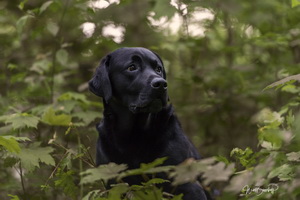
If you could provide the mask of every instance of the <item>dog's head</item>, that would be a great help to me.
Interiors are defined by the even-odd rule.
[[[107,104],[112,100],[113,101],[128,107],[129,110],[134,113],[144,112],[153,113],[158,112],[167,105],[168,100],[166,75],[162,60],[156,53],[144,48],[121,48],[109,54],[101,60],[100,64],[97,68],[93,77],[89,82],[89,89],[95,94],[103,98]]]

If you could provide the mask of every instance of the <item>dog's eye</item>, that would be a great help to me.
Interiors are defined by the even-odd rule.
[[[135,65],[131,65],[126,69],[129,71],[133,71],[137,70],[137,67]]]
[[[162,71],[162,67],[158,66],[158,68],[157,66],[155,70],[157,73],[161,73]]]

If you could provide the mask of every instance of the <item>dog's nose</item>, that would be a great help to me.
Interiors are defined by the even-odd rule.
[[[154,78],[151,82],[151,86],[153,89],[160,90],[166,90],[167,88],[167,84],[166,80],[165,80],[161,78]]]

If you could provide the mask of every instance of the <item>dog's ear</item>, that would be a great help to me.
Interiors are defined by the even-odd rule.
[[[105,101],[107,104],[112,97],[112,89],[109,77],[108,68],[109,67],[110,55],[107,55],[106,57],[101,60],[100,64],[97,68],[95,73],[93,77],[89,82],[89,90],[98,96],[102,97]]]

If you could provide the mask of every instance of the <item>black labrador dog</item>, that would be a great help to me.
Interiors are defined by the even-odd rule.
[[[161,58],[153,52],[144,48],[121,48],[109,54],[102,59],[93,77],[89,82],[89,88],[91,92],[103,98],[104,110],[104,117],[100,124],[96,125],[99,133],[99,139],[97,145],[96,165],[112,162],[119,164],[123,163],[127,164],[130,169],[139,168],[141,163],[147,163],[151,162],[157,158],[164,157],[168,158],[164,165],[177,165],[189,158],[200,159],[196,149],[184,134],[177,118],[174,114],[173,106],[167,104],[168,100],[166,74]],[[177,187],[175,194],[184,193],[184,200],[205,200],[207,199],[203,189],[198,183],[188,183]],[[136,178],[125,180],[130,184],[137,184]],[[168,191],[170,186],[163,188]]]

